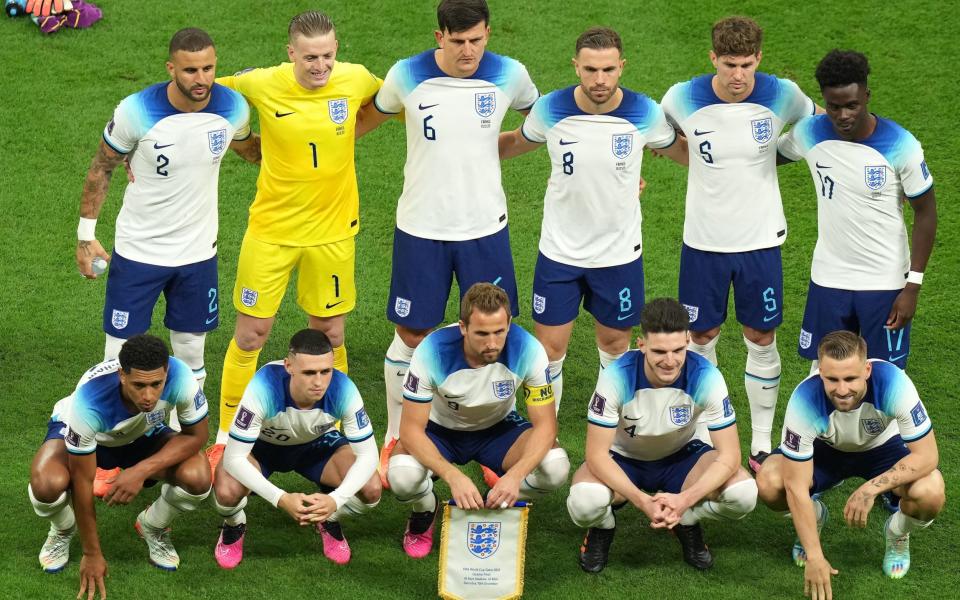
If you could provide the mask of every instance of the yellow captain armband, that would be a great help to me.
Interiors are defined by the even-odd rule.
[[[548,404],[555,401],[553,389],[551,383],[543,386],[523,386],[524,395],[524,399],[527,406],[538,406]]]

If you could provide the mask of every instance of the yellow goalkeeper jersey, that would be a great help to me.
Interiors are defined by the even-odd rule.
[[[248,233],[258,240],[279,245],[310,246],[336,242],[356,235],[359,228],[359,199],[355,168],[355,130],[357,111],[374,97],[383,82],[361,65],[336,62],[326,86],[313,90],[304,89],[295,79],[292,63],[284,63],[276,67],[255,69],[217,79],[218,83],[240,92],[258,111],[262,141],[262,158],[255,199],[249,210]]]

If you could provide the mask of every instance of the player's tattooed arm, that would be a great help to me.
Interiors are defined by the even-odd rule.
[[[81,217],[93,219],[97,218],[107,195],[112,174],[115,168],[123,162],[125,155],[116,152],[101,140],[98,150],[92,161],[85,180],[81,200],[80,213]]]
[[[243,140],[234,141],[230,144],[230,148],[235,152],[243,159],[248,162],[259,165],[262,159],[261,144],[261,138],[259,134],[255,133],[251,133],[249,137]]]

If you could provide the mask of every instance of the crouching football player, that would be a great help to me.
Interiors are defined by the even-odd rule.
[[[387,474],[391,488],[400,502],[413,505],[402,544],[407,555],[419,559],[429,554],[433,543],[434,520],[439,504],[433,489],[432,474],[445,480],[458,507],[465,509],[506,508],[518,500],[539,497],[565,484],[571,466],[565,451],[556,444],[557,420],[545,349],[532,335],[511,322],[510,301],[506,291],[488,282],[471,285],[462,299],[459,325],[441,328],[428,335],[416,349],[407,372],[399,440],[391,456]],[[488,466],[499,478],[484,500],[473,481],[456,466],[472,461]],[[529,422],[515,411],[518,391],[523,390]]]
[[[853,476],[867,480],[847,499],[843,516],[849,526],[864,528],[877,496],[892,491],[899,499],[899,509],[888,518],[884,527],[885,552],[881,568],[889,578],[902,578],[910,568],[909,533],[929,526],[945,504],[945,486],[938,465],[938,450],[930,419],[909,376],[890,362],[868,358],[865,339],[850,331],[835,331],[824,336],[818,347],[819,370],[803,381],[794,391],[786,408],[782,444],[761,468],[757,479],[761,498],[773,511],[790,511],[798,537],[792,552],[795,564],[805,567],[804,591],[815,598],[831,598],[830,577],[838,573],[826,559],[818,535],[827,519],[827,508],[818,495]]]
[[[28,493],[36,514],[51,521],[50,532],[39,556],[42,569],[53,573],[66,567],[70,541],[79,528],[84,552],[80,565],[81,595],[98,591],[104,598],[107,564],[100,548],[92,488],[96,468],[122,468],[103,500],[111,506],[131,503],[143,489],[164,480],[159,498],[137,516],[134,527],[147,543],[150,561],[159,568],[176,571],[180,559],[171,541],[169,527],[176,515],[196,509],[210,492],[210,469],[199,449],[208,437],[206,400],[190,367],[170,355],[164,341],[149,335],[136,335],[124,342],[117,358],[96,365],[84,374],[74,392],[55,405],[46,437],[33,461]],[[173,409],[177,409],[182,430],[178,434],[164,424]]]
[[[690,341],[688,313],[678,301],[661,297],[647,304],[642,311],[639,349],[629,351],[601,373],[589,406],[585,461],[575,474],[566,505],[574,524],[589,528],[580,551],[580,567],[589,572],[599,572],[605,567],[617,524],[613,510],[628,502],[647,515],[653,528],[671,528],[681,544],[683,559],[697,569],[709,569],[715,560],[703,540],[700,519],[739,520],[754,509],[757,497],[756,483],[740,465],[740,449],[734,413],[722,375],[706,358],[686,350]],[[696,424],[702,412],[708,426],[713,447],[695,438]]]
[[[313,524],[322,539],[324,555],[336,564],[345,564],[351,559],[351,550],[338,522],[343,516],[365,514],[379,503],[382,488],[376,472],[378,455],[371,424],[356,386],[345,374],[333,368],[333,348],[327,336],[318,330],[303,329],[291,338],[287,358],[264,365],[249,383],[243,395],[231,427],[223,458],[216,471],[214,487],[214,505],[225,521],[215,549],[215,557],[221,568],[234,568],[241,562],[246,528],[245,505],[252,490],[274,506],[282,509],[302,526]],[[267,480],[271,473],[295,471],[320,488],[320,492],[308,494],[284,491]],[[335,428],[337,420],[342,422],[343,435]]]

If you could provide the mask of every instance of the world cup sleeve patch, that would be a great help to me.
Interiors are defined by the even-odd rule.
[[[795,452],[799,452],[800,440],[800,435],[793,431],[788,428],[785,433],[784,440],[784,445],[786,448]]]
[[[207,400],[202,390],[198,390],[194,398],[194,407],[198,410],[202,408],[207,402]]]
[[[404,388],[412,393],[417,393],[419,385],[419,378],[412,373],[408,371],[407,377],[404,384]]]
[[[78,433],[71,428],[67,427],[67,432],[65,438],[66,443],[74,447],[78,447],[80,443],[80,437]]]
[[[911,410],[911,414],[913,422],[915,426],[919,426],[927,420],[927,416],[925,412],[924,408],[921,402],[918,402]]]
[[[366,427],[371,423],[366,413],[364,408],[358,409],[355,414],[357,429],[362,429]]]
[[[254,416],[252,412],[245,407],[240,407],[240,408],[236,416],[235,423],[239,429],[246,430],[250,427]]]
[[[599,394],[600,393],[595,392],[592,398],[589,406],[589,410],[593,413],[599,416],[602,416],[604,412],[606,402],[606,398]]]

